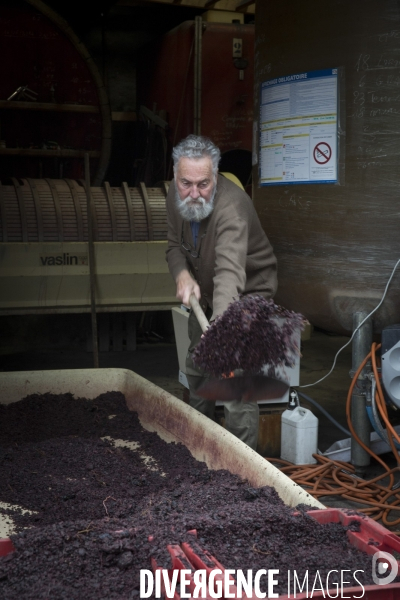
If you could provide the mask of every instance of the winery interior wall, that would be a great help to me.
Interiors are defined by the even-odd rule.
[[[290,308],[302,312],[315,325],[333,332],[349,332],[352,327],[352,314],[358,310],[371,310],[378,304],[393,267],[400,256],[399,217],[400,147],[400,4],[394,0],[333,0],[327,4],[315,0],[283,0],[279,2],[258,2],[256,6],[255,87],[255,114],[259,115],[260,83],[276,77],[322,69],[341,68],[343,73],[340,92],[339,163],[339,184],[304,184],[260,186],[258,164],[253,169],[255,206],[278,257],[279,286],[277,301]],[[400,273],[396,273],[383,306],[374,316],[375,330],[400,320]]]

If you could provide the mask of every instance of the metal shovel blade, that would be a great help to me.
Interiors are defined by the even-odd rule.
[[[213,401],[224,401],[241,400],[244,402],[252,402],[260,400],[270,400],[279,398],[283,396],[289,388],[289,383],[266,376],[260,375],[244,375],[227,378],[210,378],[199,387],[196,393],[205,399]]]

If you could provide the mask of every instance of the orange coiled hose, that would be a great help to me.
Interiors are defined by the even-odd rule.
[[[340,496],[361,506],[356,509],[376,520],[381,520],[385,526],[392,528],[400,524],[400,490],[393,489],[394,479],[394,474],[400,470],[400,457],[395,445],[395,440],[400,444],[400,438],[389,420],[385,401],[380,382],[376,354],[381,345],[373,343],[370,352],[362,362],[354,375],[348,392],[346,406],[346,415],[349,429],[353,437],[362,448],[383,467],[384,471],[381,475],[369,480],[363,480],[355,475],[355,468],[349,463],[333,460],[318,454],[313,454],[318,464],[302,465],[295,465],[281,459],[271,458],[266,459],[279,466],[280,470],[317,499],[326,496]],[[351,420],[351,400],[353,391],[361,372],[370,359],[376,382],[376,403],[381,417],[385,424],[390,445],[398,465],[392,469],[378,456],[360,440],[356,433]],[[387,485],[379,484],[381,480],[389,477]],[[394,517],[388,519],[392,512]]]

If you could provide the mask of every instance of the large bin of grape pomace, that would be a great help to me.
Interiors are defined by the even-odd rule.
[[[268,592],[269,587],[282,598],[334,597],[335,588],[344,598],[400,599],[400,585],[395,579],[386,585],[377,585],[373,573],[382,553],[390,557],[392,572],[399,567],[395,555],[400,551],[399,538],[368,518],[353,511],[328,509],[231,434],[190,407],[132,371],[121,369],[75,370],[8,373],[0,374],[0,461],[2,477],[0,493],[0,597],[9,600],[16,598],[124,599],[149,596],[150,575],[159,580],[161,595],[176,583],[175,598],[184,597],[182,569],[190,571],[186,589],[194,595],[200,572],[204,572],[208,586],[214,578],[222,587],[220,596],[251,597]],[[253,592],[241,588],[245,576]]]

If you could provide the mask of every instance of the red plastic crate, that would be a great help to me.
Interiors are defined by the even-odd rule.
[[[347,531],[347,535],[350,543],[358,549],[372,555],[378,551],[390,553],[396,552],[400,553],[400,538],[368,517],[360,516],[351,510],[341,509],[323,509],[310,511],[307,513],[321,524],[330,523],[341,523],[344,527],[355,521],[360,522],[360,532]],[[199,545],[195,538],[189,543],[184,543],[180,546],[168,546],[173,568],[167,572],[170,573],[184,569],[189,569],[193,572],[200,569],[205,570],[208,576],[213,569],[220,569],[224,574],[225,568],[217,559]],[[363,590],[360,586],[344,588],[342,595],[334,589],[328,590],[332,598],[362,598],[366,600],[400,600],[400,583],[394,583],[383,586],[376,585],[364,586],[364,593],[361,597]],[[295,599],[302,600],[309,598],[320,599],[329,597],[326,590],[313,593],[309,592],[296,593]],[[292,600],[294,597],[292,592],[291,595],[280,595],[278,600]],[[164,568],[153,560],[152,565],[153,571]],[[235,593],[236,587],[230,584],[230,593]],[[187,586],[192,593],[194,587],[194,582]],[[224,581],[224,576],[220,575],[214,579]],[[180,600],[179,594],[175,592],[174,600]],[[257,596],[253,595],[250,600],[256,600]],[[162,591],[165,596],[165,587],[162,585]],[[400,562],[397,561],[399,568],[400,575]],[[226,598],[223,592],[222,598]]]
[[[391,554],[395,552],[400,553],[400,538],[368,517],[359,516],[350,510],[342,509],[311,510],[307,514],[322,524],[329,523],[340,523],[345,526],[356,520],[360,522],[360,532],[347,531],[349,542],[358,549],[372,555],[379,550]],[[172,562],[172,569],[167,570],[171,581],[174,571],[178,571],[178,581],[180,571],[184,569],[195,571],[201,569],[205,570],[208,576],[213,569],[219,569],[224,573],[225,567],[196,541],[196,532],[192,530],[193,540],[189,543],[184,542],[181,546],[173,545],[167,546]],[[363,598],[363,600],[400,600],[400,583],[393,583],[385,586],[373,585],[364,587],[364,595],[361,597],[362,587],[353,587],[345,588],[342,595],[335,596],[336,590],[328,590],[332,598]],[[13,544],[9,538],[0,539],[0,556],[5,556],[14,550]],[[327,590],[313,593],[312,598],[317,599],[328,598]],[[151,563],[153,572],[164,568],[152,558]],[[303,600],[311,597],[309,593],[296,593],[296,599]],[[291,595],[280,595],[278,600],[291,600],[295,597]],[[192,577],[186,578],[192,581],[188,587],[192,592],[195,584]],[[176,591],[172,600],[181,600],[179,595]],[[235,592],[235,585],[230,585],[230,593]],[[223,581],[223,575],[219,575],[214,579]],[[165,596],[165,587],[162,583],[161,590]],[[256,600],[256,596],[252,596],[251,600]],[[398,561],[399,568],[400,575],[400,562]]]

